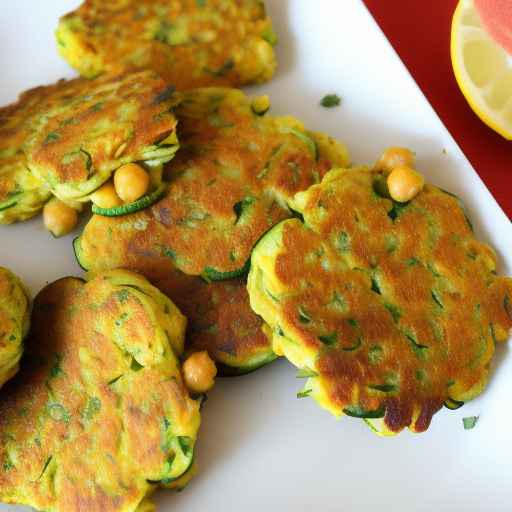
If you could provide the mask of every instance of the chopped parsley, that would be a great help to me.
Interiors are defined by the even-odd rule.
[[[464,428],[465,430],[469,430],[473,429],[476,425],[479,419],[479,416],[473,416],[469,417],[466,417],[462,419]]]
[[[306,390],[298,392],[297,394],[297,398],[305,398],[309,396],[312,391],[312,389],[306,389]]]
[[[320,102],[321,106],[322,106],[326,108],[333,108],[339,106],[341,102],[341,98],[336,94],[327,94],[322,98]]]

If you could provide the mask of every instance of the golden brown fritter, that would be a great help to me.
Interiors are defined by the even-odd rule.
[[[232,86],[268,81],[272,76],[277,65],[273,48],[277,40],[270,18],[266,16],[264,4],[259,0],[119,0],[107,2],[103,0],[86,0],[79,8],[63,17],[56,32],[57,43],[61,55],[84,76],[90,78],[105,72],[118,72],[124,68],[151,69],[156,71],[168,82],[180,89],[215,85]]]
[[[284,355],[309,378],[301,396],[310,395],[331,412],[365,418],[379,433],[392,434],[407,427],[416,432],[426,431],[434,414],[445,403],[452,407],[475,397],[485,388],[496,341],[507,340],[512,324],[512,279],[496,276],[496,258],[492,248],[476,240],[457,198],[429,184],[417,197],[407,204],[393,203],[386,194],[384,177],[379,171],[360,170],[331,170],[321,183],[296,196],[292,203],[304,220],[287,220],[278,225],[261,240],[254,250],[248,284],[252,308],[265,319],[274,332],[274,351]]]
[[[199,420],[199,404],[190,398],[181,378],[178,356],[182,347],[186,320],[172,302],[141,277],[130,272],[117,270],[96,276],[87,283],[75,278],[64,278],[46,287],[35,300],[32,326],[21,371],[1,391],[0,409],[0,499],[5,502],[24,504],[49,512],[96,511],[135,511],[144,498],[158,485],[171,486],[181,480],[191,466]]]
[[[53,85],[37,87],[22,93],[16,103],[0,108],[0,224],[9,224],[14,222],[28,219],[40,212],[46,202],[52,196],[49,187],[29,172],[23,148],[28,138],[33,132],[33,125],[39,110],[48,104],[51,98],[64,94],[69,82],[61,81]]]
[[[165,163],[173,157],[178,147],[176,136],[176,119],[171,111],[179,100],[172,87],[167,86],[161,78],[151,71],[146,71],[112,77],[105,77],[94,81],[81,79],[71,81],[66,87],[68,93],[56,98],[39,110],[33,133],[25,145],[28,166],[33,175],[45,182],[56,196],[63,200],[73,200],[86,201],[91,193],[108,180],[117,168],[126,163],[137,162],[153,166]]]
[[[27,333],[30,319],[29,300],[21,282],[12,272],[5,268],[0,267],[0,387],[9,379],[15,375],[19,367],[19,361],[22,355],[23,349],[23,340]]]
[[[166,278],[155,280],[155,285],[169,297],[173,297],[177,305],[188,320],[186,343],[186,351],[197,351],[206,350],[217,363],[218,370],[223,375],[235,375],[247,373],[273,361],[277,357],[272,350],[271,333],[265,326],[261,318],[250,309],[245,279],[240,278],[208,283],[200,278],[186,275],[177,270],[170,273],[166,271]]]

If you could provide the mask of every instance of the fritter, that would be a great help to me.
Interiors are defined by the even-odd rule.
[[[39,213],[46,202],[51,196],[49,188],[40,180],[36,178],[29,172],[22,148],[31,133],[31,122],[38,108],[50,94],[54,93],[57,86],[48,87],[40,87],[27,91],[21,95],[16,103],[0,108],[0,224],[9,224],[14,222],[28,219]]]
[[[109,179],[117,168],[127,163],[138,162],[152,167],[160,165],[170,160],[178,148],[176,133],[176,120],[172,111],[178,99],[172,87],[167,86],[163,80],[150,70],[113,77],[105,77],[94,81],[79,79],[69,84],[70,93],[54,99],[39,112],[34,125],[34,132],[29,138],[25,146],[28,166],[33,175],[47,184],[55,195],[64,201],[69,200],[86,201],[91,193]]]
[[[0,388],[9,379],[17,373],[21,356],[23,351],[23,340],[27,333],[29,325],[29,300],[22,283],[12,272],[5,268],[0,267]]]
[[[181,378],[178,356],[182,348],[186,320],[172,302],[141,277],[128,271],[117,270],[98,275],[87,282],[74,278],[64,278],[46,287],[36,296],[31,330],[21,371],[2,389],[0,404],[0,497],[3,502],[24,504],[45,511],[134,511],[157,486],[173,486],[182,481],[192,466],[195,441],[200,419],[198,402],[190,398]]]
[[[176,268],[190,275],[200,275],[209,280],[229,279],[244,274],[253,246],[266,231],[278,222],[293,215],[286,202],[296,193],[319,181],[330,167],[348,165],[348,157],[345,147],[325,135],[308,131],[294,118],[255,114],[252,109],[252,101],[239,90],[218,88],[207,88],[186,92],[176,111],[181,149],[166,169],[169,186],[166,196],[146,210],[117,218],[94,216],[86,227],[78,243],[79,260],[83,267],[96,271],[113,268],[131,268],[144,272]]]
[[[175,269],[170,273],[166,270],[166,277],[156,280],[155,285],[163,292],[174,299],[177,305],[188,320],[186,340],[186,350],[192,352],[206,350],[217,363],[217,367],[221,375],[228,376],[244,374],[255,370],[273,361],[277,357],[272,349],[271,334],[260,317],[253,312],[250,308],[245,279],[239,278],[223,281],[209,283],[200,278],[186,275]]]
[[[485,387],[496,342],[507,340],[512,324],[512,279],[496,276],[496,256],[491,248],[476,240],[464,211],[456,197],[429,184],[410,202],[402,204],[389,199],[381,171],[353,170],[331,170],[321,183],[294,197],[293,206],[304,218],[284,221],[267,233],[254,249],[248,284],[251,306],[272,327],[274,349],[301,369],[300,375],[309,377],[301,396],[310,395],[333,414],[365,418],[380,434],[394,434],[407,427],[416,432],[425,431],[443,403],[452,408],[476,397]]]
[[[267,81],[272,77],[276,67],[276,61],[273,47],[277,41],[270,18],[266,14],[263,2],[259,0],[182,0],[178,1],[160,0],[118,0],[114,2],[106,2],[102,0],[86,0],[78,9],[61,18],[56,34],[59,52],[81,75],[90,78],[105,72],[118,72],[124,68],[154,69],[168,82],[180,89],[215,85],[234,86]]]

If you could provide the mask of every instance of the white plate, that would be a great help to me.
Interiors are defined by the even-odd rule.
[[[376,508],[392,512],[455,512],[510,512],[512,462],[511,427],[512,359],[504,346],[499,352],[490,385],[482,397],[454,412],[444,410],[435,416],[428,432],[417,436],[407,432],[387,440],[374,435],[362,422],[347,418],[337,421],[310,401],[294,398],[302,383],[295,379],[295,371],[284,360],[246,377],[222,381],[211,394],[203,416],[203,424],[197,451],[201,472],[182,494],[166,492],[158,493],[159,510],[247,512],[278,511],[367,512]],[[495,246],[501,256],[500,271],[512,275],[512,227],[415,84],[361,2],[354,0],[269,0],[269,8],[280,36],[279,52],[280,70],[274,82],[256,89],[271,94],[274,112],[295,114],[311,128],[325,130],[347,142],[356,162],[372,162],[385,146],[400,144],[416,149],[420,167],[431,181],[460,195],[465,201],[480,236]],[[58,16],[75,6],[79,1],[3,0],[0,12],[0,68],[3,72],[0,103],[10,101],[24,88],[73,74],[56,55],[52,34]],[[47,235],[39,219],[25,224],[0,229],[0,265],[8,266],[24,277],[34,292],[57,277],[80,273],[71,251],[71,237],[56,241]],[[335,91],[343,97],[341,108],[327,110],[317,105],[322,95]],[[461,417],[480,414],[476,429],[464,432]],[[0,507],[0,511],[19,510],[13,507]]]

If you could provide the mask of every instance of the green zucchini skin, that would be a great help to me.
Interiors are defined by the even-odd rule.
[[[78,264],[84,271],[88,271],[88,269],[85,265],[82,259],[81,238],[82,237],[78,236],[76,237],[75,237],[72,244],[75,257],[76,260]]]
[[[449,399],[444,402],[444,406],[449,409],[452,410],[456,410],[460,408],[464,405],[464,402],[458,401],[451,399]]]
[[[256,363],[251,364],[251,363],[243,366],[237,367],[230,366],[226,364],[217,362],[216,364],[219,377],[237,377],[249,374],[275,361],[279,357],[275,353],[271,353],[262,360],[260,360]]]
[[[253,113],[254,114],[261,117],[262,116],[264,116],[270,109],[270,104],[267,108],[263,109],[259,109],[255,108],[252,104],[251,109]]]
[[[250,268],[250,260],[249,258],[242,268],[227,272],[220,272],[215,269],[210,267],[206,267],[202,272],[201,276],[206,282],[227,280],[243,276],[247,274]]]
[[[365,419],[368,418],[370,419],[375,418],[380,418],[384,417],[385,413],[385,407],[375,410],[369,411],[356,406],[348,407],[342,411],[348,416]]]
[[[151,206],[159,200],[164,194],[166,190],[166,186],[163,184],[154,191],[131,203],[111,208],[101,208],[93,204],[92,211],[95,214],[110,217],[117,217],[135,213]]]
[[[18,203],[19,194],[7,200],[2,203],[0,203],[0,211],[3,211],[13,207],[17,205]]]

